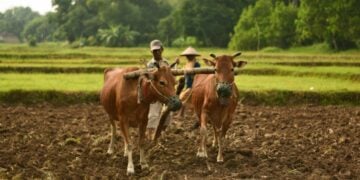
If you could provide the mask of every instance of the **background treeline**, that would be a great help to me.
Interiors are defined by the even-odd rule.
[[[257,50],[271,46],[285,49],[294,46],[308,45],[325,42],[331,49],[340,50],[360,47],[360,0],[334,0],[330,1],[320,0],[192,0],[52,0],[55,11],[42,16],[28,8],[17,7],[0,14],[0,36],[14,35],[21,41],[26,41],[35,46],[36,42],[53,41],[67,41],[75,46],[104,46],[117,47],[147,45],[149,41],[155,38],[163,40],[167,46],[183,46],[188,45],[214,47],[227,47],[238,50]]]

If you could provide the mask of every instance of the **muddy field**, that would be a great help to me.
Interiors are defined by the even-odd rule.
[[[247,178],[264,179],[300,179],[304,178],[317,179],[360,179],[360,107],[318,106],[303,105],[287,107],[243,106],[238,108],[232,127],[228,133],[224,159],[224,163],[216,163],[216,149],[211,147],[212,135],[212,130],[209,126],[208,147],[208,161],[196,157],[198,130],[191,130],[196,118],[188,111],[184,119],[174,118],[175,122],[161,138],[160,143],[155,146],[148,145],[148,161],[150,166],[149,170],[141,170],[139,164],[138,148],[134,152],[134,159],[136,175],[129,178],[134,179],[239,179]],[[126,172],[127,158],[123,158],[123,145],[119,135],[117,143],[117,153],[111,156],[106,154],[109,141],[109,126],[106,115],[100,105],[88,104],[74,105],[59,107],[43,104],[32,106],[15,105],[17,106],[0,105],[0,179],[13,177],[30,179],[37,178],[94,178],[128,179]]]

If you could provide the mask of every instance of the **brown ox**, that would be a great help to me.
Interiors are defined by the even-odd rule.
[[[123,74],[137,70],[139,68],[109,69],[104,71],[104,85],[102,89],[100,97],[101,103],[108,114],[111,124],[111,139],[108,151],[109,154],[113,153],[116,130],[116,126],[115,122],[117,122],[122,136],[124,140],[124,156],[128,156],[127,174],[134,174],[134,168],[132,156],[132,151],[133,147],[129,135],[129,127],[138,127],[139,133],[140,164],[142,169],[148,167],[144,154],[143,146],[145,142],[145,133],[148,120],[149,105],[156,100],[174,107],[174,104],[181,107],[181,102],[175,95],[175,79],[169,67],[158,67],[154,71],[142,74],[139,78],[131,79],[125,79]],[[173,110],[180,108],[176,106]]]
[[[216,57],[215,55],[211,54],[215,61],[204,59],[205,63],[215,67],[215,74],[208,75],[200,74],[195,76],[193,85],[191,101],[200,122],[200,145],[197,154],[198,157],[203,157],[207,158],[206,143],[207,130],[206,129],[206,123],[209,122],[213,125],[215,135],[213,143],[213,147],[218,143],[218,149],[217,162],[223,162],[222,145],[223,147],[223,139],[232,121],[232,117],[237,105],[238,97],[238,90],[234,82],[234,68],[243,66],[247,63],[244,61],[234,62],[234,58],[242,53],[237,53],[232,56],[225,55]]]

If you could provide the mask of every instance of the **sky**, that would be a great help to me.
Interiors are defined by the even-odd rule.
[[[43,15],[52,10],[51,1],[52,0],[0,0],[0,12],[4,12],[8,9],[10,9],[14,7],[21,6],[25,7],[29,7],[34,11],[36,11]]]

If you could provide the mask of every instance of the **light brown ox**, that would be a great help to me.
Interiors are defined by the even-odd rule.
[[[117,123],[124,141],[124,156],[128,156],[127,173],[129,175],[134,173],[134,168],[132,156],[132,152],[133,146],[129,136],[129,127],[137,127],[139,135],[140,164],[142,169],[149,168],[144,155],[145,132],[148,120],[149,104],[155,101],[159,101],[163,103],[168,103],[173,102],[182,104],[175,94],[175,78],[169,67],[159,67],[151,72],[145,73],[138,78],[125,80],[124,73],[133,72],[139,68],[109,69],[105,70],[104,75],[104,85],[102,89],[100,97],[101,103],[108,114],[111,124],[111,139],[108,150],[109,155],[114,152],[114,144],[116,132],[116,121]],[[138,99],[139,92],[143,97]]]
[[[234,62],[234,58],[242,54],[239,52],[231,56],[225,55],[216,57],[214,54],[211,54],[215,61],[204,59],[205,63],[215,67],[215,74],[208,75],[202,74],[195,75],[192,92],[191,102],[194,108],[200,122],[200,143],[197,155],[199,157],[203,157],[207,158],[206,141],[207,131],[206,127],[207,121],[211,123],[213,127],[215,135],[213,143],[213,147],[218,143],[218,149],[217,162],[223,162],[223,140],[232,122],[232,117],[237,105],[238,97],[238,90],[234,82],[234,68],[243,66],[247,63],[243,61]]]

